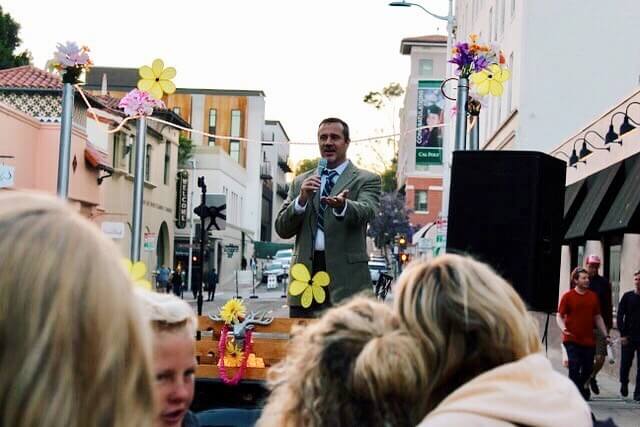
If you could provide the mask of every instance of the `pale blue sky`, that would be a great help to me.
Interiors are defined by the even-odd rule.
[[[27,0],[3,0],[1,6],[21,24],[22,44],[33,53],[35,65],[41,68],[52,55],[57,41],[73,40],[90,47],[95,64],[101,66],[137,67],[159,57],[178,70],[176,84],[180,87],[260,89],[266,92],[266,118],[280,120],[292,140],[314,141],[317,122],[327,116],[339,116],[351,124],[353,139],[371,136],[381,129],[389,130],[389,120],[361,101],[364,94],[394,81],[406,86],[409,70],[409,58],[399,53],[401,38],[435,33],[446,34],[445,23],[432,18],[417,8],[392,8],[383,0],[325,0],[321,1],[263,0],[183,0],[178,2],[139,0],[86,1],[68,0],[45,1]],[[446,14],[447,0],[425,0],[421,4],[439,14]],[[317,155],[315,147],[291,147],[294,160]],[[352,156],[367,151],[363,148],[352,147]]]

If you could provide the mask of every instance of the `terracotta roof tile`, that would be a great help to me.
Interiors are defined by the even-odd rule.
[[[30,65],[0,70],[0,88],[40,89],[62,89],[62,82],[60,76],[35,67]]]

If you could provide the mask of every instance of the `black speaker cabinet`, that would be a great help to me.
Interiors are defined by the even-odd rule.
[[[457,151],[453,153],[447,238],[447,252],[465,252],[489,264],[510,282],[527,304],[530,310],[552,313],[557,308],[566,166],[565,162],[540,152],[516,151]]]

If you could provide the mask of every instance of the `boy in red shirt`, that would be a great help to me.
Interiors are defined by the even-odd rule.
[[[601,331],[609,342],[609,339],[604,321],[601,315],[599,299],[595,293],[589,289],[589,276],[587,270],[579,267],[573,270],[571,277],[571,284],[575,286],[563,295],[560,301],[556,321],[563,333],[563,344],[566,349],[569,361],[569,377],[576,385],[587,401],[590,396],[589,388],[585,386],[591,375],[593,366],[596,343],[594,333],[596,327]]]

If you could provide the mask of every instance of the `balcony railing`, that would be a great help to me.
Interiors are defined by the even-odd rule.
[[[287,158],[284,158],[280,156],[278,156],[278,165],[282,170],[283,172],[287,173],[292,172],[292,169],[289,167],[288,160]]]
[[[277,184],[276,191],[276,192],[281,198],[286,199],[288,195],[289,189],[289,184]]]
[[[264,180],[271,180],[272,178],[271,166],[271,162],[267,161],[263,161],[260,167],[260,178]]]

